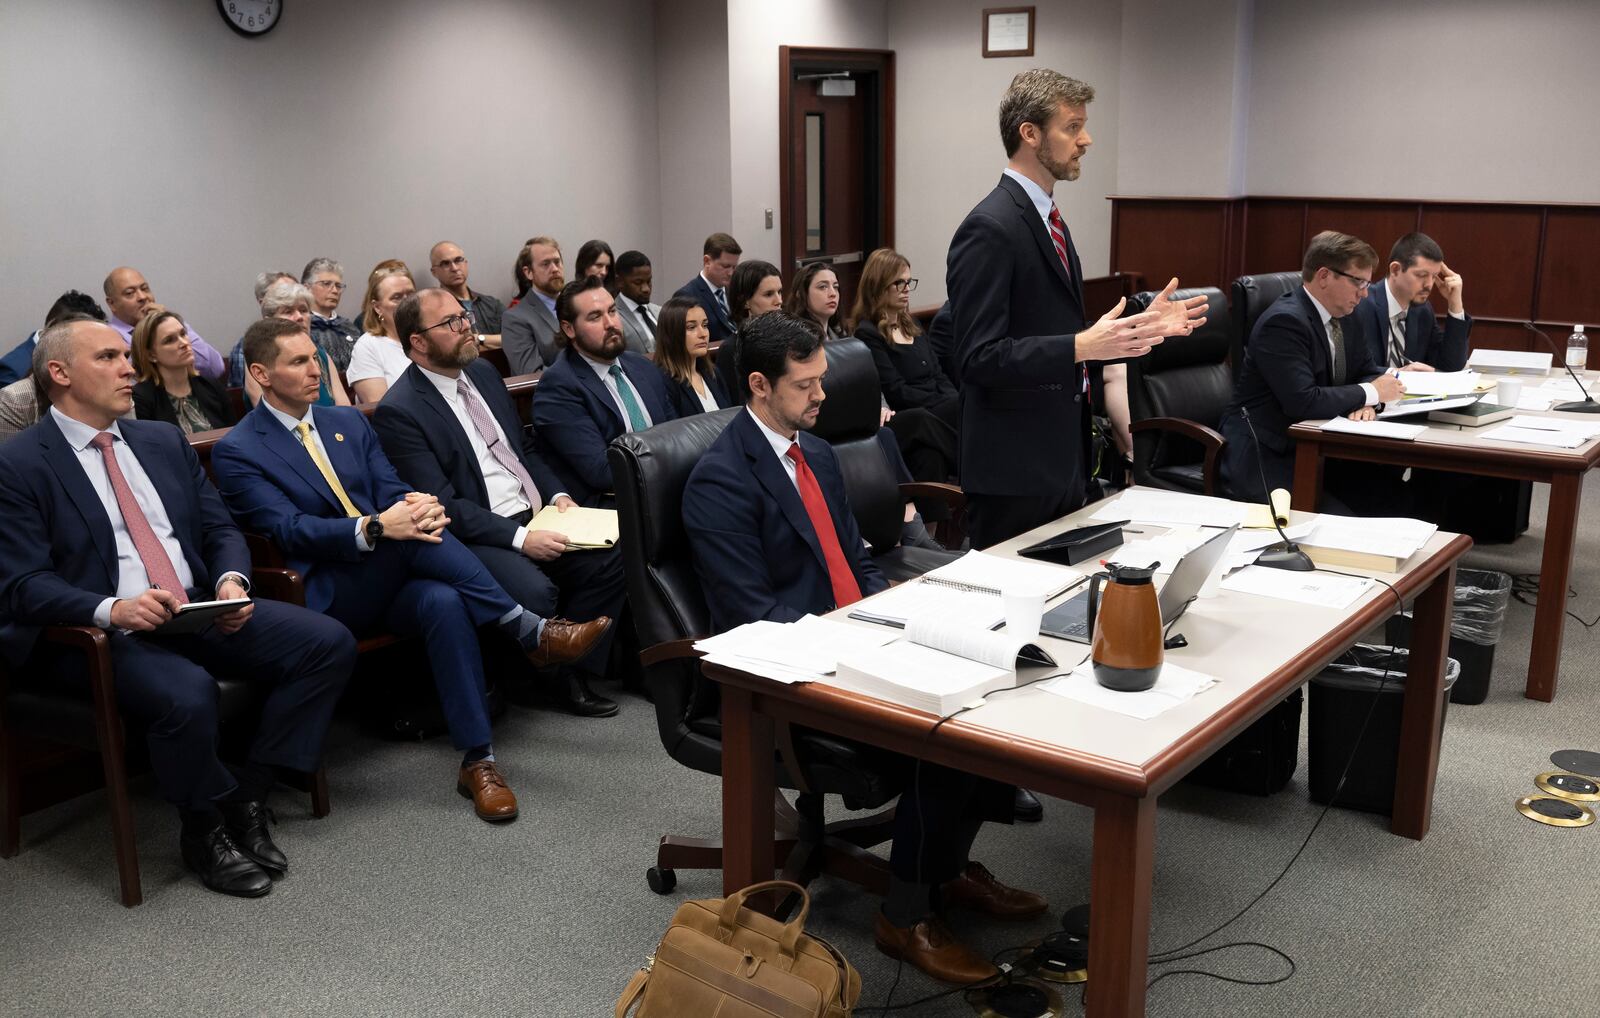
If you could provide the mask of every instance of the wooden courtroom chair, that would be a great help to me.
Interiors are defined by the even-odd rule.
[[[722,753],[719,686],[701,675],[692,643],[710,632],[710,619],[681,518],[682,494],[691,469],[741,407],[662,423],[648,430],[619,437],[607,450],[617,495],[630,610],[637,628],[646,681],[654,700],[660,738],[670,757],[683,765],[708,774],[721,774]],[[824,734],[778,725],[776,785],[800,793],[792,806],[780,791],[776,801],[775,857],[784,861],[784,876],[803,885],[822,871],[846,878],[876,893],[886,893],[888,877],[885,861],[865,850],[891,837],[892,808],[860,820],[824,823],[823,795],[839,794],[851,810],[880,808],[899,792],[906,778],[900,759]],[[660,838],[655,865],[646,873],[649,886],[658,893],[671,893],[678,869],[721,869],[721,841],[667,835]]]
[[[1242,276],[1234,280],[1231,289],[1231,302],[1235,331],[1230,357],[1232,378],[1236,381],[1242,369],[1244,351],[1256,322],[1268,307],[1281,296],[1303,283],[1300,271],[1279,272]]]
[[[1223,293],[1214,287],[1176,290],[1174,301],[1204,295],[1208,303],[1206,323],[1186,337],[1175,337],[1152,348],[1147,355],[1127,361],[1129,407],[1134,451],[1133,474],[1136,484],[1208,495],[1215,494],[1217,462],[1224,440],[1218,430],[1221,416],[1231,400],[1233,379],[1228,363],[1234,332]],[[1130,298],[1126,314],[1141,313],[1157,294],[1147,290]]]

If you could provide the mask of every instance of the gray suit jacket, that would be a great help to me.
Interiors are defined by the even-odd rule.
[[[626,297],[619,294],[616,298],[616,304],[623,323],[625,340],[627,348],[646,356],[652,356],[655,348],[655,330],[648,328],[636,311],[637,305]],[[660,305],[653,303],[649,303],[645,305],[651,318],[658,322],[660,314]]]
[[[560,333],[556,317],[532,290],[514,307],[505,312],[501,324],[502,346],[513,374],[527,374],[535,372],[554,362],[559,351],[556,340]]]

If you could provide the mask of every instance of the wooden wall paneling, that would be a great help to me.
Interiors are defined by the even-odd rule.
[[[1302,263],[1304,251],[1303,235],[1305,224],[1306,204],[1304,200],[1278,200],[1250,198],[1243,203],[1245,223],[1240,270],[1236,275],[1257,274],[1298,269]]]
[[[1160,288],[1175,275],[1183,286],[1223,286],[1226,273],[1227,199],[1165,200],[1154,202],[1116,199],[1112,271],[1141,272],[1150,287]]]
[[[1533,315],[1539,257],[1539,241],[1543,209],[1538,206],[1527,206],[1458,204],[1425,206],[1421,230],[1440,243],[1446,264],[1462,275],[1464,305],[1472,316],[1524,320]],[[1444,314],[1444,303],[1436,297],[1434,303],[1436,313]],[[1502,349],[1524,349],[1516,346],[1495,346]],[[1387,249],[1379,253],[1387,259]]]
[[[1573,323],[1583,322],[1591,328],[1600,321],[1600,286],[1596,282],[1596,264],[1600,249],[1600,208],[1568,208],[1549,209],[1542,258],[1543,269],[1536,318],[1566,323],[1566,333]]]
[[[1522,351],[1547,348],[1518,321],[1474,315],[1470,341],[1471,348],[1496,349]],[[1472,313],[1471,294],[1465,287],[1471,285],[1464,273],[1464,299],[1469,313]],[[1555,337],[1558,343],[1564,342],[1563,335]]]
[[[1301,243],[1301,254],[1313,235],[1324,230],[1333,230],[1352,235],[1368,242],[1378,253],[1380,267],[1385,264],[1389,249],[1400,236],[1418,229],[1419,207],[1417,203],[1338,201],[1312,199],[1308,201],[1304,236]],[[1380,275],[1380,269],[1375,269],[1374,278]]]

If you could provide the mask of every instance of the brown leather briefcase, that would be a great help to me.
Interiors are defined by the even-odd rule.
[[[848,1018],[860,994],[860,975],[832,945],[802,932],[811,901],[803,888],[788,881],[768,881],[748,887],[727,898],[690,901],[680,906],[655,953],[633,977],[616,1005],[616,1018],[626,1018],[637,1004],[637,1018],[682,1018],[686,1016],[715,1015],[719,1018]],[[747,897],[766,891],[798,893],[802,904],[798,915],[786,924],[743,907]]]

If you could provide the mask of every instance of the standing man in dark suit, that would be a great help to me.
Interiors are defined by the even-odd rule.
[[[390,388],[373,415],[373,425],[395,470],[408,485],[435,494],[451,521],[449,530],[482,561],[496,581],[520,604],[545,617],[560,613],[571,618],[619,617],[626,594],[622,561],[617,548],[570,551],[560,530],[530,530],[528,524],[546,503],[564,512],[576,504],[565,492],[565,486],[534,452],[504,382],[492,366],[480,360],[470,321],[454,296],[441,289],[425,289],[404,300],[395,311],[395,325],[414,363]],[[606,675],[611,645],[610,633],[572,668],[564,669],[558,688],[563,705],[578,716],[609,717],[619,711],[616,702],[593,694],[578,669],[595,676]]]
[[[676,416],[663,376],[647,358],[626,349],[616,304],[599,276],[586,276],[567,285],[561,292],[557,308],[566,347],[546,371],[534,395],[532,412],[535,434],[560,474],[568,479],[574,499],[586,506],[608,505],[613,485],[605,448],[619,435],[643,430]]]
[[[1084,504],[1091,466],[1089,364],[1143,355],[1166,336],[1186,334],[1204,321],[1205,299],[1171,302],[1175,278],[1144,313],[1120,319],[1123,301],[1087,326],[1079,258],[1051,193],[1057,180],[1077,180],[1080,160],[1092,142],[1085,124],[1093,87],[1048,69],[1036,69],[1017,75],[1001,101],[998,121],[1009,162],[997,187],[967,215],[953,237],[947,257],[947,279],[961,382],[960,479],[968,499],[969,534],[974,548],[988,547],[1072,511]]]
[[[553,237],[537,236],[529,240],[518,259],[519,270],[530,285],[528,292],[516,306],[505,311],[501,319],[502,346],[513,374],[531,374],[555,362],[559,348],[560,329],[556,314],[556,300],[565,284],[563,258],[559,244]]]
[[[1466,367],[1472,318],[1464,311],[1462,278],[1446,266],[1439,245],[1428,235],[1416,231],[1400,238],[1392,247],[1385,280],[1370,286],[1356,313],[1361,319],[1374,362],[1399,370],[1458,371]],[[1446,300],[1448,314],[1442,326],[1428,300],[1436,284]]]
[[[748,369],[751,392],[744,412],[737,414],[692,471],[683,496],[684,523],[716,633],[759,619],[790,623],[809,613],[821,614],[887,588],[887,582],[871,559],[848,504],[841,468],[829,444],[810,435],[825,396],[822,383],[827,363],[819,330],[797,317],[778,310],[747,321],[740,334],[741,370]],[[1039,915],[1047,906],[1041,897],[1003,885],[967,855],[983,821],[1011,819],[1012,791],[1008,786],[923,762],[896,810],[889,896],[874,923],[877,947],[943,981],[966,984],[995,975],[995,965],[954,937],[939,914],[945,906],[962,906],[1001,918],[1024,919]]]
[[[731,235],[718,231],[707,237],[703,247],[703,267],[697,277],[678,289],[674,295],[692,298],[706,310],[712,343],[719,343],[734,334],[736,329],[731,316],[726,292],[743,249]]]
[[[158,788],[180,811],[182,858],[212,891],[253,898],[270,892],[270,873],[286,873],[288,861],[271,839],[266,801],[279,767],[308,773],[318,767],[328,723],[355,660],[355,640],[336,622],[292,605],[262,600],[221,616],[199,634],[162,636],[159,630],[188,601],[246,597],[251,563],[244,541],[181,431],[165,423],[118,420],[130,409],[134,376],[120,335],[105,324],[79,317],[44,329],[34,352],[37,375],[47,386],[52,408],[0,452],[0,654],[21,675],[86,687],[82,654],[38,639],[39,627],[54,624],[96,626],[107,630],[120,712],[143,727]],[[270,686],[254,741],[242,763],[227,765],[217,758],[217,687],[213,674],[218,670]]]
[[[477,628],[493,623],[516,641],[536,668],[575,660],[587,653],[611,625],[608,617],[581,624],[543,617],[516,602],[446,529],[451,521],[435,496],[409,490],[386,459],[365,416],[356,408],[313,406],[321,375],[315,349],[303,325],[280,318],[253,323],[243,339],[249,369],[263,389],[263,400],[213,449],[212,466],[227,505],[244,525],[271,538],[305,580],[306,606],[336,619],[359,636],[386,630],[422,636],[452,740],[463,755],[456,788],[486,821],[515,819],[518,804],[495,764]]]
[[[1287,429],[1296,422],[1346,415],[1355,420],[1373,420],[1380,405],[1401,396],[1400,381],[1375,360],[1355,309],[1368,289],[1377,257],[1370,244],[1348,235],[1326,230],[1313,238],[1302,261],[1303,286],[1282,295],[1259,317],[1250,336],[1232,402],[1223,415],[1220,430],[1225,439],[1220,468],[1223,487],[1234,498],[1262,502],[1268,499],[1261,482],[1264,474],[1267,489],[1293,489],[1294,446]],[[1383,515],[1396,515],[1392,480],[1369,465],[1337,460],[1329,462],[1320,509],[1348,515],[1352,506],[1373,507]]]

